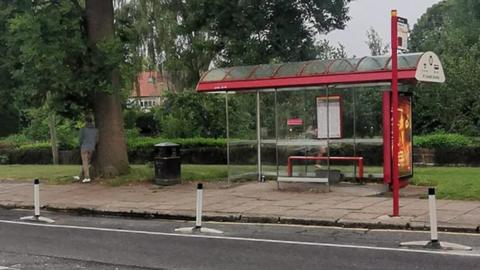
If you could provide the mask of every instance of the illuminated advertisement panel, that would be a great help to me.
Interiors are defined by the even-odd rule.
[[[399,151],[398,155],[399,169],[399,177],[405,178],[406,177],[411,177],[413,174],[413,157],[412,134],[412,119],[411,100],[411,96],[399,96],[398,110],[399,116]]]

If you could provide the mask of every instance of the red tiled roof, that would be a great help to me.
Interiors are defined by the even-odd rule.
[[[161,95],[161,91],[163,88],[163,78],[159,72],[153,71],[149,71],[145,72],[139,73],[138,77],[138,81],[140,88],[140,97],[156,97]],[[136,89],[133,89],[132,94],[131,96],[136,97],[137,97],[137,93]]]

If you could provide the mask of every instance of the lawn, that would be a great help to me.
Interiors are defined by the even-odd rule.
[[[414,178],[412,180],[412,184],[424,186],[437,186],[437,197],[445,199],[476,200],[480,200],[480,168],[464,167],[431,167],[425,168],[415,168]],[[81,166],[73,165],[0,165],[0,179],[31,180],[37,178],[47,181],[53,184],[62,184],[71,183],[74,175],[78,175]],[[227,179],[227,166],[223,165],[188,165],[182,165],[182,181],[215,181]],[[115,186],[138,182],[152,181],[154,177],[153,168],[145,165],[132,165],[130,173],[120,177],[102,180],[104,184]],[[249,168],[242,168],[250,172],[253,166],[246,166]],[[371,171],[377,171],[375,167]]]
[[[437,197],[445,199],[474,200],[480,200],[480,168],[464,167],[430,167],[426,168],[415,168],[414,177],[412,183],[416,185],[427,186],[437,186]]]
[[[78,175],[80,171],[80,165],[0,165],[0,179],[31,180],[37,178],[46,181],[51,184],[65,184],[73,182],[73,176]],[[190,181],[194,180],[207,181],[213,181],[227,178],[227,173],[226,166],[218,165],[182,165],[182,173],[181,175],[182,181]],[[129,174],[110,179],[103,179],[102,182],[109,185],[116,186],[137,182],[153,181],[154,175],[154,169],[145,165],[131,165],[131,169]]]

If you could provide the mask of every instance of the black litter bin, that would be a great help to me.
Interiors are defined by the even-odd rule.
[[[155,145],[156,153],[154,160],[155,170],[155,183],[159,185],[172,185],[181,183],[180,177],[181,173],[181,166],[180,145],[172,143],[166,142]]]

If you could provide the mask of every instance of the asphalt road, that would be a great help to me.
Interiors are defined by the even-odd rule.
[[[399,248],[399,242],[429,239],[428,233],[403,231],[351,229],[324,227],[246,224],[206,223],[203,226],[224,231],[222,235],[204,234],[183,234],[175,232],[175,228],[192,226],[191,222],[80,216],[74,216],[55,213],[42,213],[56,221],[53,225],[19,221],[20,217],[30,215],[31,211],[0,210],[0,270],[5,269],[391,269],[480,269],[480,234],[440,234],[441,240],[472,246],[475,250],[468,252],[444,252]]]

